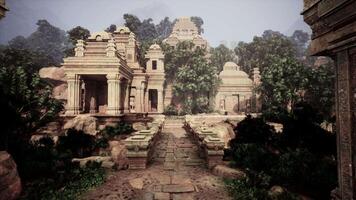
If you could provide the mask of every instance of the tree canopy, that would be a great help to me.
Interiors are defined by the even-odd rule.
[[[229,48],[222,44],[221,43],[218,47],[214,48],[211,49],[211,55],[210,60],[212,65],[217,68],[217,71],[220,72],[223,70],[223,67],[226,62],[233,61],[235,62],[236,60],[236,56],[233,50],[229,49]]]
[[[177,44],[177,48],[167,47],[165,49],[165,65],[166,75],[168,79],[173,81],[173,88],[174,96],[178,98],[182,104],[182,109],[183,113],[199,113],[211,111],[210,98],[213,97],[214,90],[218,85],[218,79],[216,75],[216,68],[209,63],[206,57],[206,50],[198,47],[194,47],[194,43],[185,41]]]

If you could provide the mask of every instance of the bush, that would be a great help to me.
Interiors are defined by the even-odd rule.
[[[234,148],[232,152],[232,156],[234,161],[233,165],[245,168],[247,168],[255,170],[262,170],[274,167],[278,158],[278,157],[270,152],[264,147],[258,144],[251,143],[249,144],[237,144]]]
[[[91,188],[102,184],[105,180],[105,172],[103,168],[101,168],[101,163],[92,162],[88,162],[85,168],[81,168],[78,166],[71,166],[62,171],[58,171],[53,178],[45,178],[34,181],[25,185],[22,197],[19,199],[38,200],[48,200],[46,199],[59,200],[63,199],[67,200],[78,199],[79,195]]]
[[[67,155],[67,156],[72,157],[81,157],[79,158],[86,157],[91,156],[91,155],[95,148],[95,137],[91,135],[87,134],[86,134],[82,131],[78,131],[74,129],[70,129],[66,131],[66,136],[60,136],[58,142],[57,148],[62,155],[68,154]]]
[[[275,131],[273,127],[267,124],[263,118],[252,118],[252,116],[251,115],[247,115],[245,119],[240,122],[237,126],[234,131],[235,133],[235,137],[231,142],[232,148],[235,143],[256,143],[265,144],[270,143],[275,135]]]
[[[299,108],[293,111],[293,116],[284,120],[284,128],[282,134],[276,134],[273,129],[261,118],[254,119],[249,116],[239,123],[235,130],[236,138],[230,141],[230,154],[233,160],[232,165],[258,172],[264,172],[271,176],[271,182],[307,194],[316,199],[324,199],[328,198],[331,190],[337,186],[337,164],[335,158],[335,140],[334,135],[324,130],[315,122],[315,118],[308,108]],[[252,199],[261,192],[253,188],[254,187],[261,188],[257,185],[240,181],[235,183],[238,191],[242,187],[248,187],[248,183],[253,186],[249,191]]]
[[[247,171],[247,177],[241,180],[237,179],[233,180],[225,180],[225,183],[229,192],[233,199],[240,200],[292,200],[297,199],[295,195],[287,191],[286,191],[281,194],[277,195],[273,195],[273,196],[269,194],[269,189],[272,187],[271,182],[271,177],[262,171],[258,173],[254,173],[250,171]]]
[[[107,139],[111,139],[115,137],[116,136],[126,134],[132,133],[133,129],[132,125],[124,122],[120,122],[114,126],[106,126],[104,130],[101,133],[103,137]]]
[[[166,107],[165,106],[164,113],[166,115],[178,115],[178,111],[176,107],[174,105],[170,105]]]

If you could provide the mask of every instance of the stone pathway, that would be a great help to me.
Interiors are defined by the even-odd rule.
[[[220,200],[230,199],[224,188],[224,185],[221,179],[215,176],[206,168],[204,159],[200,158],[198,150],[196,146],[183,128],[183,121],[178,119],[166,119],[164,127],[162,131],[162,135],[155,148],[153,158],[153,162],[144,170],[123,170],[115,172],[109,175],[108,179],[105,184],[93,190],[82,196],[82,199],[90,199],[95,200],[99,199],[110,200],[127,200],[131,199],[138,200],[153,200],[157,199],[168,200]]]

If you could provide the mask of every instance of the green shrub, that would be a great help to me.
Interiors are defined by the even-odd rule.
[[[95,148],[95,137],[91,135],[87,134],[86,134],[82,131],[78,131],[74,129],[70,129],[66,132],[66,136],[60,136],[58,140],[58,144],[57,147],[58,151],[64,155],[72,157],[81,157],[79,158],[86,157],[91,156],[91,155]]]
[[[257,143],[266,144],[271,142],[276,133],[273,127],[267,124],[263,118],[254,118],[250,115],[247,115],[245,119],[240,122],[236,127],[234,131],[235,133],[235,137],[230,143],[233,149],[235,144],[242,143]]]
[[[58,171],[55,177],[51,178],[46,178],[37,180],[33,182],[26,184],[21,199],[34,200],[71,200],[78,199],[79,195],[93,187],[100,185],[105,181],[105,172],[103,168],[101,168],[101,163],[92,162],[88,162],[85,168],[81,168],[73,165],[66,168],[62,171]]]
[[[262,170],[267,169],[274,166],[278,160],[277,161],[278,157],[270,152],[263,146],[258,144],[251,143],[249,144],[237,144],[234,148],[232,154],[233,159],[234,161],[234,165],[245,168],[247,168],[255,170]]]
[[[101,133],[103,137],[107,139],[111,139],[115,137],[116,136],[120,135],[127,134],[131,133],[133,130],[132,124],[129,124],[124,122],[120,122],[114,126],[106,126],[104,130]]]
[[[174,105],[170,105],[166,107],[165,106],[164,113],[166,115],[178,115],[178,111],[176,107]]]
[[[282,194],[273,196],[269,195],[269,190],[272,186],[271,182],[272,178],[268,175],[262,171],[258,173],[254,173],[250,171],[247,171],[247,177],[243,179],[225,180],[225,183],[227,187],[228,191],[233,198],[237,200],[292,200],[297,199],[295,195],[287,191],[283,192]]]

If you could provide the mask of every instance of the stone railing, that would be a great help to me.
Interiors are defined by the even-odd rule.
[[[224,142],[222,138],[218,137],[218,134],[212,128],[205,126],[201,126],[200,127],[201,123],[199,123],[187,120],[185,124],[185,126],[188,130],[193,136],[194,139],[197,144],[202,157],[205,157],[207,164],[208,168],[212,168],[217,165],[222,163],[223,161],[224,149]]]
[[[150,129],[138,131],[124,141],[127,150],[127,154],[129,169],[145,169],[148,163],[151,159],[152,158],[153,148],[155,145],[160,135],[161,130],[162,126],[164,120],[157,120],[153,122],[148,124],[149,128]]]

